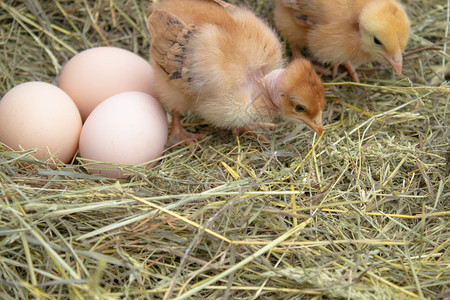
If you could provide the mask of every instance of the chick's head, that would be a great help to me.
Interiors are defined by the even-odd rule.
[[[280,96],[279,101],[279,108],[282,116],[289,120],[296,121],[302,121],[320,135],[323,133],[322,124],[322,111],[324,107],[324,88],[322,82],[314,70],[311,63],[305,59],[295,59],[287,66],[281,76],[279,87]]]
[[[362,46],[366,52],[370,53],[375,60],[381,61],[385,59],[389,62],[398,74],[401,74],[403,62],[402,53],[406,46],[410,31],[410,22],[402,5],[395,0],[384,0],[380,1],[372,1],[364,8],[359,18],[359,24],[361,35]]]

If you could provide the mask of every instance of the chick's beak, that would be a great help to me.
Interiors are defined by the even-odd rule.
[[[398,49],[392,54],[388,54],[384,55],[385,58],[391,65],[397,73],[397,74],[401,74],[402,72],[403,57],[400,49]]]
[[[305,121],[305,123],[315,131],[318,135],[322,135],[323,134],[322,119],[321,112],[320,114],[315,117],[315,118],[310,121]]]

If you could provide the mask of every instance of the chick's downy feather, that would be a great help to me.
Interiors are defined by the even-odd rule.
[[[299,53],[299,49],[306,47],[317,60],[335,65],[349,63],[356,66],[373,61],[380,61],[387,60],[399,74],[402,70],[402,55],[409,37],[410,23],[402,5],[396,0],[337,0],[333,1],[323,0],[276,0],[274,15],[275,24],[280,33],[285,36],[295,54]]]
[[[158,4],[154,5],[149,20],[149,27],[152,35],[151,54],[151,63],[155,70],[156,84],[161,100],[172,113],[190,111],[196,113],[216,126],[226,128],[242,127],[254,123],[271,121],[279,114],[285,115],[283,109],[293,110],[293,107],[284,108],[279,102],[299,102],[308,112],[297,113],[302,116],[294,119],[303,120],[315,130],[321,132],[321,121],[319,117],[324,104],[323,86],[308,61],[302,60],[299,64],[302,68],[293,68],[288,72],[284,69],[280,41],[272,29],[264,22],[247,9],[233,6],[221,1],[207,0],[163,0]],[[292,91],[294,95],[287,95],[281,88],[288,78],[295,77],[298,81],[292,84],[308,88]],[[309,90],[312,80],[315,84],[313,88],[315,92],[311,94]],[[305,81],[304,76],[313,77]],[[289,100],[282,98],[288,96]]]

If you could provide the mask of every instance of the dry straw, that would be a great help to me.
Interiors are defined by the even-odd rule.
[[[234,139],[230,133],[209,127],[193,116],[184,116],[189,130],[205,131],[209,136],[193,149],[179,147],[168,150],[153,169],[122,166],[131,175],[127,180],[115,181],[87,174],[78,159],[67,165],[53,165],[33,160],[29,151],[12,151],[0,145],[0,299],[391,299],[442,299],[450,297],[449,234],[449,108],[448,1],[429,0],[419,2],[405,1],[412,23],[412,34],[405,58],[404,75],[397,77],[385,64],[360,67],[362,84],[350,83],[344,74],[335,79],[325,78],[327,103],[324,113],[325,133],[320,139],[310,130],[282,124],[272,132],[264,132],[270,141],[261,142],[249,137]],[[0,1],[0,95],[17,84],[33,80],[54,82],[63,64],[77,52],[91,47],[109,45],[128,49],[147,59],[150,39],[146,24],[148,2],[118,0],[36,1]],[[271,1],[245,1],[231,1],[246,4],[271,22]]]

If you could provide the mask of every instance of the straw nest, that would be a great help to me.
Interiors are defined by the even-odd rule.
[[[188,114],[184,120],[190,128],[210,134],[193,149],[175,148],[167,150],[155,168],[122,166],[131,175],[125,180],[116,181],[89,175],[77,159],[66,166],[34,161],[29,151],[16,152],[0,145],[0,299],[228,299],[441,299],[450,297],[449,234],[449,108],[448,1],[405,2],[412,21],[412,34],[405,58],[404,74],[399,77],[386,65],[363,66],[360,70],[363,84],[350,83],[346,74],[334,79],[325,78],[327,103],[324,113],[325,133],[320,139],[310,130],[283,124],[273,131],[264,131],[270,142],[261,142],[250,137],[233,138],[229,132],[211,128]],[[0,1],[0,95],[22,82],[36,80],[54,83],[63,64],[79,51],[96,46],[112,45],[128,49],[147,59],[150,39],[146,24],[148,1],[103,0],[49,1],[28,0],[22,1]],[[250,6],[257,14],[270,20],[272,1],[245,1],[231,1]],[[29,168],[20,168],[26,160]]]

